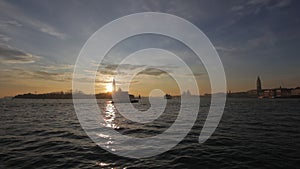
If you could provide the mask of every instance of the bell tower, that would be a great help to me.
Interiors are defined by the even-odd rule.
[[[114,78],[112,83],[113,87],[113,91],[111,92],[115,93],[116,91],[116,83]]]
[[[257,94],[259,95],[259,94],[262,90],[260,77],[258,75],[256,83]]]

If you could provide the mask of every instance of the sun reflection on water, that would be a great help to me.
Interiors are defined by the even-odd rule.
[[[119,129],[119,126],[115,123],[117,110],[114,105],[110,102],[106,102],[105,104],[105,108],[103,113],[104,113],[103,117],[105,122],[104,126],[107,127],[115,129]]]

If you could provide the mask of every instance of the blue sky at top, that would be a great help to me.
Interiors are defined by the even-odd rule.
[[[217,0],[208,1],[190,0],[185,1],[173,0],[155,1],[151,0],[143,1],[126,0],[118,1],[114,0],[86,1],[78,1],[72,0],[68,1],[48,0],[41,1],[35,0],[12,0],[8,1],[2,0],[0,4],[0,68],[2,72],[0,86],[2,91],[7,85],[17,82],[11,79],[20,75],[19,79],[34,78],[44,80],[43,75],[63,84],[70,80],[69,76],[72,71],[72,66],[75,62],[81,48],[87,39],[102,26],[111,21],[125,15],[140,12],[152,11],[170,13],[186,19],[196,25],[206,34],[218,51],[225,68],[228,79],[228,86],[233,90],[245,90],[253,88],[257,74],[262,76],[263,84],[267,87],[275,87],[282,84],[287,87],[300,86],[299,64],[300,60],[300,22],[299,1],[293,0],[229,0],[225,1]],[[59,77],[64,77],[62,81]],[[126,48],[123,49],[126,54]]]

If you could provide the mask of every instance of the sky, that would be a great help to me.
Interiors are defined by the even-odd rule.
[[[69,91],[72,87],[72,75],[75,63],[81,49],[90,36],[100,28],[111,21],[126,15],[141,12],[160,12],[172,14],[183,18],[194,24],[206,35],[217,50],[225,70],[228,90],[235,91],[243,91],[255,88],[255,82],[258,74],[261,78],[263,88],[271,88],[280,86],[287,87],[293,87],[300,86],[300,56],[300,14],[299,10],[300,2],[295,0],[229,0],[225,1],[217,0],[208,1],[196,0],[142,0],[138,1],[132,0],[99,0],[81,1],[71,0],[67,1],[49,0],[40,1],[36,0],[0,0],[0,97],[9,96],[24,93],[40,93],[56,91]],[[109,92],[111,79],[116,76],[116,67],[114,61],[118,58],[123,58],[131,53],[144,48],[160,48],[172,51],[180,56],[191,68],[197,80],[201,93],[210,93],[209,78],[205,69],[200,61],[195,60],[196,56],[187,47],[173,39],[154,35],[143,35],[129,38],[117,45],[105,56],[107,62],[100,65],[96,82],[97,92]],[[122,88],[129,87],[134,94],[146,95],[151,88],[169,86],[175,82],[167,73],[159,70],[159,66],[142,70],[131,82],[127,82],[125,77],[116,83]],[[127,63],[122,67],[121,73],[128,73],[128,70],[143,68],[151,61],[149,56],[142,59],[134,59],[135,63]],[[175,63],[170,64],[163,56],[159,61],[165,64],[160,66],[169,68],[172,72],[180,71]],[[174,86],[162,90],[173,94],[178,93],[178,88]]]

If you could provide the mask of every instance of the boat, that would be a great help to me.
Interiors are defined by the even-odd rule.
[[[131,99],[130,102],[133,103],[138,103],[140,101],[137,99]]]
[[[172,96],[169,94],[167,94],[163,97],[166,99],[172,99]]]

